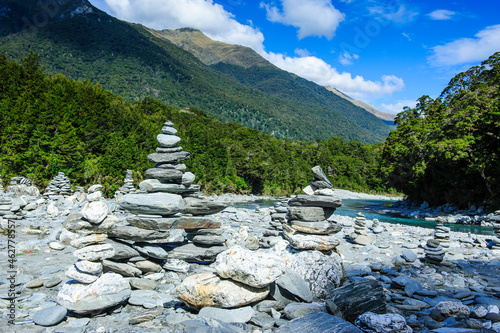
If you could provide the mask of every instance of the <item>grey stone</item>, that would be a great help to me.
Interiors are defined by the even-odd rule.
[[[248,331],[246,328],[235,325],[237,324],[226,323],[216,319],[204,317],[199,317],[192,320],[186,320],[176,324],[173,329],[172,333],[237,333],[245,333]]]
[[[79,260],[74,264],[76,269],[81,272],[94,275],[100,275],[102,272],[102,264],[99,260],[99,262],[93,262],[85,260]]]
[[[153,153],[148,155],[148,160],[154,163],[178,163],[186,160],[190,158],[190,154],[188,152],[182,151],[181,152],[169,153]]]
[[[350,322],[354,322],[359,315],[369,311],[379,314],[386,313],[386,299],[383,286],[380,282],[373,280],[363,280],[363,281],[351,284],[335,289],[327,296],[326,303],[329,312]]]
[[[109,259],[119,260],[122,259],[126,259],[138,256],[140,256],[140,253],[136,250],[130,246],[121,242],[116,241],[109,239],[107,241],[108,244],[112,245],[115,250],[115,255]]]
[[[104,260],[103,263],[103,271],[106,272],[114,272],[126,277],[134,277],[141,276],[143,272],[139,269],[129,264],[116,262],[109,260]]]
[[[129,279],[130,286],[134,289],[149,290],[153,290],[157,287],[158,283],[152,280],[148,279],[133,277]]]
[[[158,134],[157,136],[157,140],[161,147],[175,147],[181,140],[181,138],[177,136],[168,134]]]
[[[335,249],[339,244],[339,239],[334,236],[324,235],[319,235],[303,234],[299,233],[294,229],[283,223],[283,235],[286,240],[290,243],[290,246],[297,250],[310,250],[327,251]]]
[[[309,206],[318,207],[337,208],[342,205],[342,201],[338,198],[326,196],[310,195],[297,195],[297,196],[289,200],[289,206]]]
[[[62,306],[56,305],[57,306],[52,306],[36,312],[33,316],[33,322],[38,325],[43,326],[53,326],[58,324],[65,318],[67,313],[67,309]]]
[[[327,312],[326,307],[324,303],[290,303],[285,307],[284,312],[286,317],[291,320],[297,318],[301,317],[309,313],[314,312]]]
[[[191,265],[191,264],[188,263],[182,260],[176,259],[166,259],[163,264],[163,268],[166,270],[177,272],[187,273],[188,272]]]
[[[210,262],[214,261],[217,255],[227,249],[226,245],[203,246],[199,246],[195,244],[190,243],[188,244],[176,247],[169,251],[168,256],[169,259],[177,259],[192,263],[208,261]]]
[[[317,165],[318,166],[314,166],[311,170],[312,175],[314,179],[319,181],[323,181],[329,184],[329,188],[333,187],[332,186],[326,175],[322,169],[321,166]]]
[[[313,296],[309,287],[309,286],[302,276],[298,273],[289,269],[286,269],[283,274],[274,283],[281,289],[280,294],[283,296],[287,296],[282,292],[285,291],[291,294],[294,298],[289,297],[290,300],[296,299],[299,301],[308,302],[312,302]],[[271,290],[272,293],[272,287]]]
[[[192,185],[190,184],[193,184],[196,178],[194,174],[190,172],[186,172],[182,175],[182,179],[181,181],[182,185],[186,186],[188,187]]]
[[[123,302],[129,298],[131,292],[129,283],[124,278],[117,274],[111,273],[105,273],[97,281],[91,284],[87,285],[69,282],[63,285],[57,296],[58,303],[70,310],[78,314],[98,313],[108,308]]]
[[[245,323],[249,321],[255,313],[255,312],[250,306],[246,306],[241,308],[235,309],[223,309],[212,307],[204,307],[199,311],[198,316],[211,318],[219,320],[224,322],[231,323],[231,322],[238,323]]]
[[[352,324],[342,319],[323,312],[312,312],[301,317],[295,319],[279,327],[275,332],[278,333],[294,333],[298,332],[317,333],[364,333],[362,331]]]
[[[169,236],[169,231],[148,230],[139,228],[132,226],[116,226],[107,234],[111,238],[116,238],[138,242],[148,242],[159,240],[166,240]]]
[[[75,266],[71,266],[66,272],[65,274],[68,278],[73,279],[81,283],[88,284],[92,283],[97,280],[99,276],[79,271]]]
[[[144,261],[139,261],[135,262],[135,266],[144,273],[148,273],[150,272],[154,273],[159,272],[162,270],[162,267],[159,265],[151,261],[147,260],[142,260]]]
[[[178,194],[194,193],[200,191],[200,186],[196,185],[186,186],[182,184],[165,184],[156,179],[148,179],[143,181],[139,184],[139,188],[149,193],[155,193],[159,192],[160,193],[164,192],[169,193],[180,193]],[[152,214],[150,213],[142,213],[145,214]]]
[[[292,227],[294,229],[300,232],[311,234],[324,235],[333,234],[338,232],[342,229],[341,225],[329,221],[317,222],[306,222],[293,220],[288,222]]]
[[[62,280],[61,278],[57,277],[52,277],[45,281],[44,282],[44,287],[49,288],[51,288],[57,286]]]
[[[413,331],[411,327],[407,325],[406,321],[404,317],[400,315],[391,313],[389,314],[377,314],[370,312],[366,312],[358,317],[358,318],[355,322],[356,326],[367,332],[394,333],[412,333]]]
[[[184,174],[180,171],[175,169],[153,168],[150,168],[152,169],[147,169],[145,173],[145,178],[150,179],[156,179],[160,181],[160,182],[173,181],[173,182],[180,183]]]
[[[70,214],[63,224],[64,227],[69,231],[75,233],[83,234],[106,233],[110,231],[118,222],[118,218],[112,215],[108,215],[102,223],[98,224],[93,224],[87,221],[84,221],[81,214]]]
[[[105,202],[101,201],[94,201],[89,203],[84,206],[81,212],[83,218],[89,222],[93,224],[98,224],[102,222],[108,216],[109,210]]]
[[[115,254],[114,248],[109,244],[103,244],[99,245],[92,245],[76,250],[73,254],[79,259],[91,261],[98,261],[109,258],[113,257]]]
[[[122,208],[136,214],[160,215],[165,216],[172,215],[182,211],[184,208],[184,202],[181,196],[175,194],[165,193],[149,193],[147,194],[128,194],[120,198],[118,202]]]
[[[138,243],[137,243],[133,244],[133,248],[142,253],[153,258],[160,259],[167,259],[169,256],[169,254],[165,247],[161,244]]]
[[[213,200],[191,197],[184,198],[184,204],[185,204],[183,212],[186,214],[199,215],[207,215],[216,213],[221,211],[227,207],[223,203]]]
[[[409,250],[403,250],[401,256],[407,261],[411,263],[415,262],[417,259],[418,258],[416,254],[413,252]]]
[[[322,207],[320,207],[290,206],[288,212],[287,218],[290,220],[297,220],[302,221],[309,222],[324,221],[330,216],[326,216],[325,211]]]
[[[418,291],[423,289],[420,283],[416,281],[413,280],[409,282],[404,286],[404,290],[407,296],[408,295],[409,297],[413,297],[413,295]]]
[[[213,245],[224,244],[226,240],[225,236],[219,235],[191,235],[188,234],[186,238],[190,240],[194,243],[205,245]]]

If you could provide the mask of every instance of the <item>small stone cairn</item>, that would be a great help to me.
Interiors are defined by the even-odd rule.
[[[66,276],[71,279],[61,289],[58,294],[58,303],[77,314],[93,315],[124,302],[130,297],[131,291],[129,282],[116,273],[103,273],[103,261],[116,255],[115,248],[110,244],[104,243],[108,238],[107,233],[118,223],[118,218],[113,215],[108,215],[109,209],[103,200],[99,200],[87,202],[80,214],[74,214],[69,216],[64,225],[69,230],[83,236],[72,240],[70,244],[77,249],[74,253],[78,260],[75,264],[68,269]]]
[[[24,177],[13,177],[10,179],[9,186],[5,189],[5,193],[13,193],[14,197],[19,197],[23,195],[32,196],[38,196],[40,195],[39,191],[36,187],[32,185],[30,180]]]
[[[125,210],[135,215],[125,219],[129,225],[115,228],[109,236],[119,241],[134,242],[132,247],[142,255],[151,257],[157,263],[163,263],[165,269],[175,269],[175,264],[181,260],[187,262],[209,263],[214,261],[216,256],[227,248],[224,244],[226,240],[220,227],[221,223],[210,215],[223,210],[226,206],[202,196],[200,192],[200,186],[193,184],[196,176],[190,172],[186,172],[186,165],[182,163],[190,157],[189,153],[185,151],[178,145],[181,139],[176,135],[177,131],[169,120],[164,125],[157,138],[159,145],[155,153],[149,155],[148,159],[157,164],[152,168],[145,171],[146,179],[138,185],[146,193],[136,193],[124,195],[118,200],[118,204]],[[183,237],[170,245],[169,236],[174,229],[184,230],[187,234],[187,243]]]
[[[291,246],[297,250],[310,250],[329,251],[334,249],[339,244],[339,240],[331,235],[340,231],[341,227],[336,223],[329,219],[337,208],[342,205],[341,199],[335,198],[331,183],[326,176],[320,166],[314,166],[311,171],[314,179],[303,191],[307,194],[294,196],[288,202],[289,206],[286,218],[288,220],[283,225],[283,231],[285,239],[289,242]]]
[[[355,219],[354,226],[355,231],[350,235],[349,236],[349,240],[353,242],[354,244],[363,245],[368,245],[372,243],[373,242],[373,238],[368,235],[367,230],[367,221],[364,215],[360,211],[357,215]]]
[[[72,187],[71,182],[68,177],[65,176],[64,172],[59,172],[57,176],[56,176],[51,180],[44,193],[44,196],[47,197],[58,195],[69,196],[73,194],[73,190]]]
[[[449,248],[450,246],[450,228],[445,226],[444,225],[443,223],[439,221],[436,226],[435,229],[434,234],[434,238],[439,241],[440,245],[445,248]]]
[[[0,194],[3,194],[4,193],[4,189],[2,180],[0,177]]]
[[[383,232],[385,229],[384,227],[380,225],[380,221],[377,219],[373,219],[371,228],[373,233],[375,234],[379,234]]]
[[[489,220],[492,224],[493,230],[495,234],[496,237],[493,238],[491,248],[493,250],[500,250],[500,210],[497,210],[493,215],[489,217]]]
[[[280,197],[282,198],[278,198],[273,207],[271,213],[271,219],[270,226],[276,230],[282,230],[282,224],[286,221],[286,217],[288,210],[288,204],[289,198],[285,197]]]
[[[425,260],[430,263],[438,265],[442,262],[446,253],[446,251],[440,244],[439,240],[433,239],[429,239],[424,247],[425,256]]]
[[[123,186],[119,188],[120,193],[125,194],[132,193],[136,191],[136,190],[133,184],[132,170],[127,170],[126,175],[124,180],[124,184]]]

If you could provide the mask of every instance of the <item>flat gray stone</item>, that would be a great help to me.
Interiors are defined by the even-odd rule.
[[[157,140],[161,147],[168,147],[166,148],[175,147],[181,140],[181,138],[177,136],[170,134],[158,134],[157,136]]]
[[[352,324],[342,319],[323,312],[312,312],[301,317],[295,319],[279,327],[275,332],[278,333],[294,333],[298,332],[317,333],[364,333],[362,331]]]
[[[33,322],[38,325],[43,326],[53,326],[58,324],[66,317],[67,311],[65,307],[58,305],[52,306],[36,312],[33,316]]]
[[[309,313],[314,312],[327,312],[326,307],[323,303],[290,303],[285,307],[284,312],[286,317],[291,320],[297,318],[301,317]]]
[[[212,307],[206,307],[202,308],[198,314],[198,316],[211,318],[219,320],[224,322],[231,323],[231,322],[238,323],[245,323],[249,321],[255,313],[251,306],[246,306],[241,308],[235,309],[223,309]]]
[[[118,202],[122,208],[135,214],[140,214],[159,215],[166,216],[175,214],[181,212],[184,208],[184,202],[181,196],[179,195],[167,193],[149,193],[145,194],[127,194],[120,198]]]
[[[148,230],[139,228],[132,226],[117,226],[108,233],[109,238],[117,238],[125,240],[129,240],[137,242],[146,242],[150,241],[163,240],[167,239],[170,235],[168,231]]]
[[[183,174],[181,171],[174,169],[154,168],[150,168],[152,169],[147,169],[145,173],[145,178],[150,179],[156,179],[160,181],[160,182],[165,181],[181,182],[182,180]]]
[[[342,200],[337,198],[328,196],[310,195],[297,195],[297,196],[289,200],[289,206],[311,206],[316,207],[337,208],[342,206]]]
[[[205,215],[214,214],[221,211],[227,206],[220,202],[214,200],[206,199],[191,197],[185,197],[184,200],[185,206],[183,211],[185,214],[200,215]]]
[[[154,163],[178,163],[186,160],[190,158],[190,154],[188,152],[182,151],[181,152],[169,153],[153,153],[148,155],[148,160]]]

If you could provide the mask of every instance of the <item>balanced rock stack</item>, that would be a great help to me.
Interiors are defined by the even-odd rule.
[[[497,213],[499,214],[494,217],[498,219],[496,219],[491,221],[492,223],[493,230],[496,236],[496,237],[493,238],[491,249],[496,250],[500,250],[500,211],[498,211],[494,213],[497,214]]]
[[[355,218],[354,227],[355,230],[349,237],[352,242],[359,245],[368,245],[372,243],[373,241],[372,237],[370,237],[367,233],[366,225],[367,223],[365,216],[360,211]]]
[[[372,224],[372,228],[371,226],[372,231],[374,234],[378,234],[382,233],[385,229],[384,227],[380,225],[380,221],[377,219],[373,219]]]
[[[286,218],[288,210],[288,204],[289,198],[283,197],[282,198],[278,198],[278,199],[275,203],[271,211],[271,220],[270,225],[276,229],[276,230],[280,230],[282,229],[282,225],[286,220]]]
[[[442,222],[438,222],[435,228],[434,234],[434,238],[439,241],[439,242],[442,247],[449,248],[450,246],[450,229],[449,227],[445,227]]]
[[[3,194],[4,193],[4,189],[2,180],[0,177],[0,194]]]
[[[170,259],[191,262],[211,262],[215,260],[216,255],[228,248],[223,244],[226,239],[222,236],[221,223],[212,216],[206,216],[222,211],[226,206],[204,197],[199,193],[200,185],[193,185],[195,178],[194,174],[185,171],[187,167],[182,163],[191,156],[179,146],[180,138],[175,135],[177,131],[171,122],[166,122],[161,133],[157,137],[160,147],[156,148],[157,153],[149,154],[148,159],[156,164],[154,168],[146,170],[146,179],[138,186],[147,193],[126,194],[118,200],[120,206],[134,215],[125,219],[130,225],[114,229],[110,237],[136,242],[133,247],[141,253],[159,260]],[[170,229],[182,229],[187,231],[189,242],[180,244],[178,238],[176,244],[169,244],[168,238]]]
[[[430,263],[439,265],[443,260],[446,253],[446,251],[440,244],[438,240],[434,239],[429,239],[424,247],[425,257],[426,261]]]
[[[80,213],[69,216],[65,223],[65,227],[69,230],[85,236],[73,239],[70,244],[77,249],[74,253],[78,260],[65,274],[71,279],[61,289],[58,294],[58,303],[77,314],[97,314],[109,308],[124,302],[130,297],[131,291],[129,283],[122,276],[115,273],[103,273],[103,260],[116,256],[113,245],[103,243],[107,240],[107,234],[116,224],[118,220],[114,215],[108,215],[109,210],[104,201],[93,201],[86,204]]]
[[[289,242],[292,247],[298,250],[311,250],[328,251],[333,249],[339,244],[339,240],[331,234],[339,232],[342,228],[337,224],[329,219],[338,207],[342,205],[341,200],[334,197],[332,186],[320,166],[316,166],[311,169],[314,179],[304,192],[313,194],[299,195],[292,198],[288,201],[289,206],[287,214],[287,223],[282,225],[285,239]]]
[[[32,196],[38,196],[40,195],[39,191],[36,187],[32,185],[30,180],[24,177],[11,177],[9,184],[5,190],[6,193],[13,193],[15,197],[19,197],[23,195]]]
[[[44,196],[59,195],[68,196],[72,195],[73,191],[69,178],[65,176],[64,172],[59,172],[57,176],[56,176],[51,180],[44,193]]]
[[[119,190],[122,194],[126,194],[131,193],[136,191],[136,190],[133,184],[132,170],[127,170],[126,175],[124,180],[124,184],[123,186],[119,188]]]

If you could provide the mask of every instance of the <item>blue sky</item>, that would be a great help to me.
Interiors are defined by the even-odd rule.
[[[120,19],[140,23],[155,29],[197,28],[213,39],[229,43],[249,46],[278,67],[325,86],[332,86],[353,97],[369,103],[383,111],[394,113],[400,112],[405,105],[414,106],[416,99],[423,95],[438,96],[454,75],[479,63],[500,49],[500,2],[493,0],[420,1],[398,0],[229,0],[89,0],[93,5]]]

